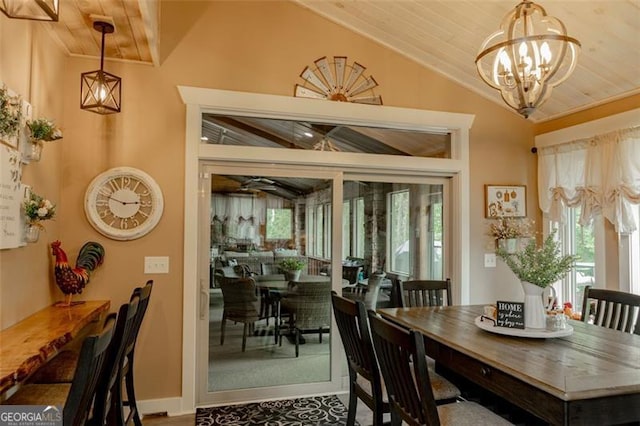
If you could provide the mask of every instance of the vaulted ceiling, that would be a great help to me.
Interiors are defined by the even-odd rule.
[[[294,0],[300,5],[383,45],[443,75],[507,108],[502,101],[498,92],[485,85],[477,74],[474,61],[483,40],[498,28],[502,17],[517,4],[517,0],[323,0]],[[553,91],[551,98],[529,118],[535,122],[543,121],[640,92],[640,0],[538,0],[548,13],[564,22],[569,34],[581,41],[582,47],[577,68],[571,77]],[[161,4],[158,0],[61,0],[61,22],[48,26],[71,55],[100,56],[100,34],[92,29],[91,14],[112,16],[116,25],[116,33],[109,36],[106,51],[108,57],[158,64],[158,20]]]

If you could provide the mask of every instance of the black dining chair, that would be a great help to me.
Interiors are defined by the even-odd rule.
[[[120,418],[117,397],[119,393],[118,388],[123,384],[118,379],[124,353],[131,334],[135,326],[136,316],[140,300],[139,296],[134,295],[128,303],[121,305],[118,314],[113,336],[105,361],[105,367],[98,383],[95,398],[92,419],[92,425],[115,425],[124,426]]]
[[[63,406],[62,418],[64,426],[83,426],[89,423],[92,407],[95,397],[98,383],[106,366],[105,360],[114,334],[116,319],[116,313],[107,315],[102,331],[98,334],[89,336],[84,339],[79,353],[78,362],[71,383],[31,384],[24,385],[3,404],[14,405],[26,405]]]
[[[489,425],[493,426],[512,425],[507,420],[476,403],[467,401],[458,401],[437,406],[430,380],[430,373],[426,362],[424,342],[422,335],[416,331],[408,330],[382,318],[373,311],[369,311],[370,327],[374,346],[382,375],[386,384],[391,414],[391,425],[400,426],[403,421],[412,426],[433,425]]]
[[[384,385],[382,381],[375,356],[371,339],[365,305],[362,301],[357,301],[338,296],[336,292],[332,292],[332,302],[334,317],[342,340],[346,355],[349,373],[349,399],[347,425],[351,426],[355,424],[357,402],[358,398],[373,411],[373,426],[381,426],[383,422],[383,414],[390,412],[389,405],[383,390]]]
[[[600,326],[625,332],[640,335],[640,299],[639,295],[618,291],[603,289],[596,289],[589,286],[585,286],[582,308],[582,321]]]
[[[142,424],[136,401],[133,370],[134,352],[138,334],[147,310],[153,285],[153,280],[148,280],[144,286],[135,288],[130,297],[130,303],[137,299],[137,307],[135,316],[131,325],[131,330],[124,342],[122,357],[119,357],[117,382],[122,385],[114,386],[110,398],[110,415],[116,414],[111,419],[118,425],[129,424],[132,420],[136,426],[141,426]],[[41,384],[70,383],[73,379],[78,363],[78,352],[68,350],[63,351],[45,366],[36,372],[30,382]],[[127,416],[124,415],[124,406],[129,408]],[[126,399],[123,395],[122,387],[126,389]]]
[[[452,306],[451,280],[448,278],[445,280],[422,280],[396,281],[396,294],[398,298],[399,307],[442,306]]]
[[[136,400],[134,380],[134,359],[136,344],[140,329],[149,305],[151,293],[153,288],[154,280],[148,280],[144,286],[134,289],[131,299],[138,297],[139,299],[138,307],[131,332],[128,337],[124,352],[121,358],[118,378],[118,382],[125,386],[126,394],[126,399],[122,393],[122,386],[116,386],[116,393],[114,398],[112,398],[112,405],[119,415],[118,424],[129,424],[132,420],[136,426],[142,426],[142,422]],[[128,407],[128,413],[126,417],[124,415],[124,407]]]

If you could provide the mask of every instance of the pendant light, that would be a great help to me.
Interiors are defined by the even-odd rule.
[[[100,65],[100,70],[83,73],[81,75],[81,109],[104,115],[114,113],[120,112],[121,108],[121,78],[103,70],[104,58],[105,34],[113,33],[115,29],[114,24],[100,20],[95,20],[93,24],[93,28],[102,33]]]
[[[580,43],[577,39],[567,36],[565,25],[558,19],[547,15],[545,9],[529,0],[524,0],[504,17],[499,30],[490,35],[483,43],[475,61],[480,76],[490,86],[500,91],[504,101],[526,118],[548,99],[554,87],[566,80],[575,68],[580,47]]]
[[[34,20],[45,21],[52,21],[57,22],[59,19],[59,0],[0,0],[0,10],[9,18]]]

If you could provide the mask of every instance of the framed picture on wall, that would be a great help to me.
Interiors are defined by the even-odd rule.
[[[489,218],[506,217],[526,217],[526,185],[485,185],[485,217]]]

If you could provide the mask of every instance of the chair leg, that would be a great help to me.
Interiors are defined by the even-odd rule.
[[[296,328],[295,330],[294,328],[295,338],[295,353],[296,359],[299,355],[299,339],[300,331]]]
[[[133,363],[133,352],[131,352],[129,359],[129,368],[126,374],[125,379],[126,388],[127,394],[127,400],[130,412],[124,424],[129,424],[129,420],[133,419],[135,426],[142,426],[142,424],[137,406],[137,403],[135,393],[133,373],[134,368]]]
[[[246,344],[247,332],[249,327],[249,323],[244,323],[243,332],[242,348],[242,352],[245,352]]]
[[[357,376],[354,370],[349,369],[350,383],[349,398],[348,409],[347,426],[354,426],[356,417],[357,406],[357,402],[356,387],[355,385]],[[375,422],[375,417],[374,420],[374,426],[376,425]]]
[[[220,345],[222,346],[224,343],[225,331],[226,321],[226,317],[223,313],[223,317],[221,323],[221,330]]]

